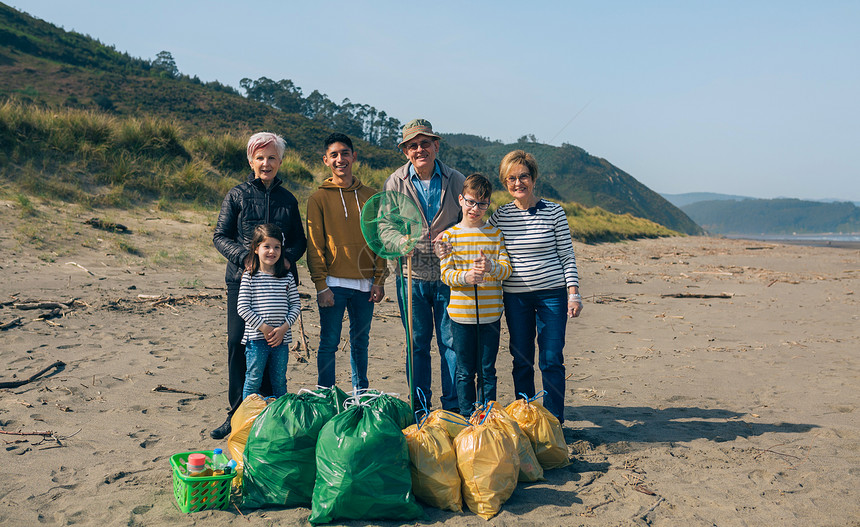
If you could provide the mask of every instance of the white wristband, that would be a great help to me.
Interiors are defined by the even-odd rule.
[[[328,287],[322,290],[317,292],[317,295],[319,295],[325,292],[325,291],[329,291],[331,289]]]
[[[572,293],[568,295],[568,302],[573,301],[582,303],[581,302],[581,295],[577,293]]]

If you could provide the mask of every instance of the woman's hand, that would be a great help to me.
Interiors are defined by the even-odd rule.
[[[571,318],[578,317],[582,310],[583,306],[580,300],[572,301],[568,300],[568,317]]]

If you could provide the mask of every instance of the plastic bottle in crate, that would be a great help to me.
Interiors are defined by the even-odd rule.
[[[207,456],[203,454],[190,454],[188,457],[188,461],[186,467],[188,472],[188,476],[193,477],[210,477],[213,475],[213,471],[211,467],[207,467],[206,464]]]
[[[225,475],[230,459],[222,452],[224,451],[220,448],[216,448],[213,453],[212,464],[213,471],[214,475]]]

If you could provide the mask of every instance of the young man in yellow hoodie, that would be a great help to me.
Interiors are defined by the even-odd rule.
[[[353,389],[364,390],[368,388],[367,370],[369,335],[374,305],[384,298],[384,282],[388,274],[386,261],[374,253],[367,245],[361,232],[360,213],[365,203],[377,191],[363,185],[351,172],[357,157],[350,137],[340,133],[333,133],[324,142],[325,151],[323,161],[332,174],[307,201],[308,252],[306,257],[309,271],[317,292],[321,330],[317,360],[319,385],[327,387],[335,385],[335,354],[339,346],[344,311],[348,312],[350,352]]]

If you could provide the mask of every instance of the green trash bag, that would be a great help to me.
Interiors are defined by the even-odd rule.
[[[333,386],[329,388],[319,387],[311,393],[322,395],[328,399],[330,403],[336,407],[336,413],[340,413],[344,411],[345,407],[344,406],[345,401],[349,398],[348,394],[340,388],[336,386]],[[300,390],[299,394],[308,391],[306,390]]]
[[[328,523],[336,519],[366,520],[371,519],[398,520],[413,520],[422,516],[423,510],[413,495],[407,442],[399,427],[390,417],[364,403],[349,408],[329,421],[319,433],[316,451],[317,475],[313,490],[312,509],[309,521],[314,524]]]
[[[249,434],[243,455],[244,467],[243,480],[243,506],[253,508],[276,506],[310,506],[316,471],[315,449],[319,432],[328,421],[337,414],[334,390],[327,389],[297,394],[287,393],[269,405],[257,418]]]
[[[401,430],[415,423],[414,415],[411,406],[406,402],[391,394],[376,392],[372,390],[366,393],[369,395],[380,394],[368,401],[369,405],[391,417]]]

